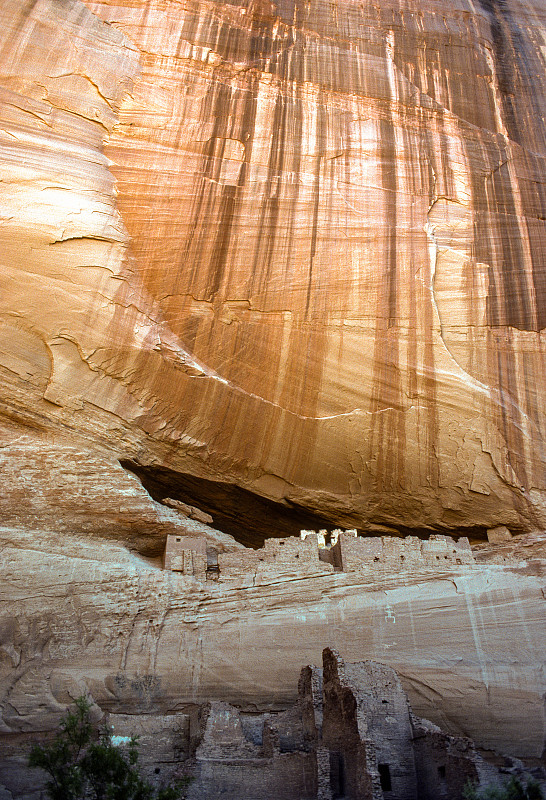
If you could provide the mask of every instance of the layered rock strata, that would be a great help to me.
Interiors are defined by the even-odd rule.
[[[466,564],[440,569],[283,576],[272,572],[255,585],[251,578],[242,586],[204,581],[165,570],[113,543],[103,542],[99,548],[84,538],[61,534],[48,539],[33,532],[3,528],[1,558],[1,684],[2,732],[13,743],[22,735],[53,727],[65,705],[87,687],[102,709],[117,713],[166,714],[192,703],[220,699],[248,710],[285,708],[293,700],[301,663],[318,663],[324,645],[336,647],[351,661],[367,656],[397,669],[415,710],[451,732],[469,734],[479,745],[517,756],[540,759],[544,746],[544,560],[530,555],[500,564]]]
[[[0,61],[2,176],[0,351],[3,410],[24,421],[85,434],[92,448],[98,441],[120,457],[238,486],[292,508],[310,509],[336,524],[380,530],[482,528],[503,524],[522,530],[544,528],[544,155],[544,5],[538,0],[456,0],[447,11],[431,2],[366,3],[287,0],[218,3],[193,0],[39,0],[27,3],[5,0],[0,11],[2,54]],[[199,497],[173,497],[200,508]]]
[[[416,711],[497,751],[539,760],[544,749],[544,538],[539,534],[477,549],[474,563],[428,569],[336,572],[323,561],[318,574],[281,576],[272,569],[257,585],[251,569],[240,585],[229,586],[160,570],[159,558],[166,535],[203,536],[221,552],[238,549],[231,532],[250,545],[301,527],[351,526],[385,535],[446,529],[460,536],[506,526],[514,532],[545,530],[544,312],[544,7],[540,0],[455,0],[447,10],[431,0],[372,3],[247,0],[221,3],[210,0],[4,0],[0,8],[0,356],[2,570],[0,645],[1,733],[8,758],[0,781],[14,797],[30,796],[21,749],[37,731],[52,730],[69,700],[88,688],[102,711],[156,718],[186,714],[191,729],[198,705],[216,699],[249,711],[286,709],[293,701],[300,665],[317,662],[325,644],[356,661],[369,657],[398,669]],[[178,502],[210,514],[227,532],[185,515]]]

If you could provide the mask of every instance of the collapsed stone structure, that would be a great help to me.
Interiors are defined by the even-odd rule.
[[[206,548],[206,539],[197,537],[168,536],[165,549],[164,568],[200,579],[213,578],[223,582],[234,582],[251,577],[255,583],[279,575],[309,576],[332,573],[336,571],[374,574],[384,572],[458,566],[475,563],[467,537],[455,539],[442,535],[432,535],[427,541],[411,536],[405,538],[387,537],[359,537],[356,531],[334,530],[330,536],[330,545],[326,545],[326,532],[302,531],[300,538],[294,537],[268,539],[262,548],[255,550],[247,548],[230,552],[219,553],[213,548]]]
[[[230,800],[271,800],[385,800],[460,800],[466,780],[481,784],[499,783],[499,771],[479,755],[470,739],[447,734],[427,721],[415,718],[396,672],[385,665],[369,661],[346,664],[335,650],[325,649],[323,653],[323,669],[308,665],[302,671],[299,683],[299,700],[292,708],[280,713],[245,713],[226,703],[212,701],[205,710],[202,737],[196,751],[194,765],[195,779],[188,796],[192,800],[200,798]]]
[[[467,779],[481,786],[500,784],[503,772],[523,773],[523,762],[488,752],[483,757],[469,738],[447,734],[431,723],[414,715],[397,673],[388,666],[372,661],[345,663],[336,650],[328,648],[323,651],[323,667],[307,666],[301,670],[296,701],[281,710],[261,711],[246,704],[240,708],[218,699],[183,704],[173,713],[157,713],[142,706],[140,713],[122,713],[114,707],[107,713],[105,722],[112,732],[114,743],[123,746],[136,734],[139,738],[140,766],[146,776],[156,784],[168,784],[181,777],[191,777],[187,800],[373,800],[460,800]],[[28,770],[25,749],[20,739],[5,751],[2,778],[11,789],[0,786],[1,799],[40,800],[44,777],[38,771]],[[104,709],[93,703],[93,719],[100,719]],[[535,769],[534,774],[545,783],[546,774]]]

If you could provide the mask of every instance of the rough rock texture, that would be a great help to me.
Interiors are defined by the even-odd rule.
[[[160,568],[118,545],[104,541],[98,549],[90,539],[60,534],[55,538],[4,528],[1,532],[0,589],[0,710],[0,782],[16,797],[29,797],[24,782],[32,784],[24,765],[24,753],[35,733],[53,729],[70,700],[88,690],[99,707],[119,720],[131,714],[139,727],[155,736],[169,727],[163,716],[186,714],[195,730],[196,706],[216,699],[233,704],[246,713],[284,710],[295,701],[301,663],[319,663],[324,644],[337,648],[351,661],[369,657],[397,669],[415,712],[437,723],[448,732],[473,738],[478,746],[538,763],[544,749],[546,726],[544,711],[544,666],[546,651],[544,632],[544,560],[532,559],[511,564],[460,565],[458,570],[384,574],[376,579],[356,573],[338,573],[287,580],[278,577],[239,589],[213,582],[204,583]]]
[[[7,733],[45,729],[72,695],[86,686],[103,709],[118,713],[164,713],[186,703],[216,698],[248,707],[280,707],[294,699],[301,663],[319,663],[324,644],[337,648],[351,661],[365,656],[392,666],[399,672],[415,711],[456,733],[463,732],[482,745],[515,755],[540,757],[544,746],[544,559],[500,565],[465,565],[447,571],[382,574],[376,578],[356,573],[339,573],[283,580],[273,575],[259,585],[237,589],[217,582],[203,582],[161,569],[113,543],[103,542],[99,549],[87,539],[61,534],[47,542],[32,532],[2,529],[2,729]]]
[[[2,408],[50,428],[73,429],[139,463],[237,484],[266,497],[311,509],[337,524],[391,528],[545,528],[544,496],[545,151],[543,42],[546,14],[542,0],[452,0],[447,8],[430,0],[385,2],[254,0],[220,3],[189,0],[4,0],[1,9],[0,371]],[[197,506],[200,497],[173,497]]]
[[[349,660],[374,659],[397,668],[417,712],[496,750],[538,759],[544,750],[544,537],[483,546],[475,563],[433,573],[334,573],[227,586],[161,571],[157,560],[167,534],[204,535],[223,551],[238,547],[228,534],[255,545],[267,535],[293,535],[304,511],[320,521],[387,534],[444,530],[484,537],[488,529],[540,531],[546,528],[544,357],[545,298],[544,109],[546,12],[542,0],[384,0],[379,4],[349,0],[242,0],[231,2],[176,0],[4,0],[0,5],[0,358],[2,577],[0,668],[1,731],[16,760],[35,731],[51,729],[68,701],[87,687],[102,709],[117,714],[167,715],[216,698],[246,708],[284,708],[292,701],[300,665],[317,661],[324,646],[337,647]],[[157,502],[165,497],[210,514],[226,534]],[[10,760],[0,781],[18,796],[26,794],[21,769]]]
[[[147,556],[162,556],[167,534],[203,536],[221,552],[244,548],[230,536],[184,514],[182,510],[171,508],[154,501],[134,475],[122,468],[109,452],[90,449],[88,443],[78,438],[40,433],[26,429],[16,431],[0,422],[2,445],[0,452],[0,503],[2,523],[42,534],[44,553],[49,551],[48,540],[63,532],[83,534],[94,540],[104,538],[121,542]]]

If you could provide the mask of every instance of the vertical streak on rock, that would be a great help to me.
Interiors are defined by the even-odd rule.
[[[319,214],[320,205],[321,161],[320,154],[317,153],[314,173],[313,196],[313,204],[311,232],[309,251],[309,265],[305,309],[306,315],[309,311],[313,282],[313,264],[316,253],[317,237]],[[320,138],[322,134],[321,125],[317,123],[317,145],[320,149]],[[318,112],[318,120],[322,120],[322,110],[319,105]]]
[[[528,176],[543,169],[545,140],[543,126],[528,123],[531,118],[538,119],[541,93],[539,81],[534,91],[532,73],[543,75],[544,63],[529,44],[532,33],[528,27],[524,34],[505,0],[478,0],[488,25],[492,49],[483,51],[491,75],[490,102],[499,136],[484,129],[475,140],[464,138],[469,166],[475,163],[478,154],[484,166],[483,171],[469,168],[474,218],[473,258],[487,270],[486,314],[488,327],[485,339],[487,357],[485,381],[491,388],[497,424],[507,447],[497,466],[506,482],[518,486],[540,484],[545,479],[544,438],[535,397],[524,388],[542,368],[539,344],[535,363],[521,356],[543,325],[546,300],[546,287],[542,278],[543,258],[538,255],[537,243],[544,237],[544,226],[531,225],[540,191],[533,197],[528,188]],[[523,509],[526,501],[523,496],[515,494],[515,505]],[[473,347],[479,347],[482,341],[478,339]]]
[[[286,156],[285,143],[292,118],[299,118],[298,109],[293,107],[289,99],[279,93],[275,100],[272,133],[268,165],[267,184],[267,191],[262,201],[260,210],[258,232],[254,249],[254,256],[250,278],[253,292],[255,279],[259,276],[260,282],[256,289],[259,294],[266,294],[275,248],[276,235],[278,230],[279,208],[282,201]],[[293,226],[293,217],[290,222]]]

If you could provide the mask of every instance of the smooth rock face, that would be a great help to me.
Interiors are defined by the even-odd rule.
[[[446,9],[431,1],[367,3],[288,0],[220,3],[171,0],[5,1],[0,8],[2,121],[0,360],[3,408],[18,410],[20,420],[83,433],[122,458],[240,485],[260,495],[313,510],[336,524],[376,528],[543,528],[545,524],[544,434],[545,216],[544,37],[546,14],[542,0],[456,0]]]

